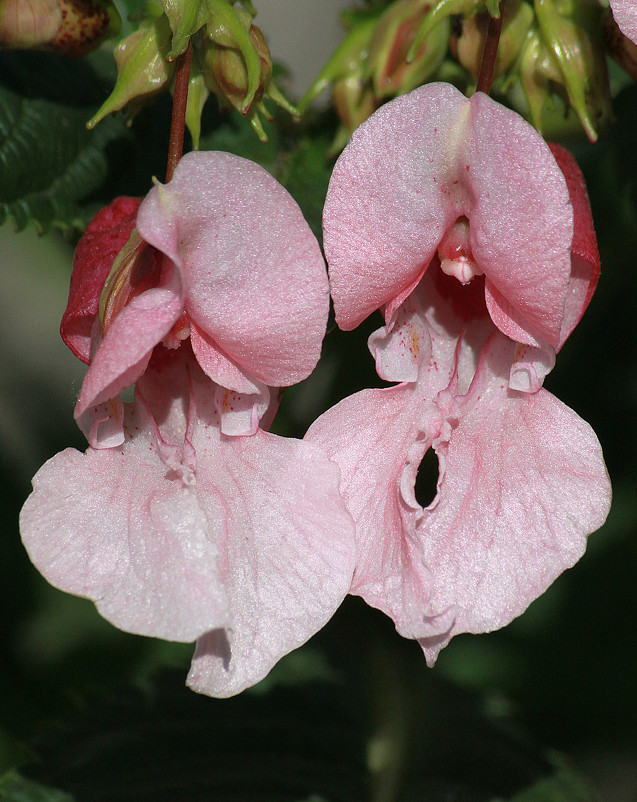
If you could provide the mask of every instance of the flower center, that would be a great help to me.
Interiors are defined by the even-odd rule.
[[[483,275],[483,271],[479,268],[472,255],[469,242],[469,221],[466,217],[460,216],[443,237],[438,248],[438,254],[442,271],[449,276],[453,276],[464,285],[468,283],[476,276]]]

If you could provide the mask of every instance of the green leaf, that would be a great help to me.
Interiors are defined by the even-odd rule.
[[[598,796],[587,781],[583,777],[567,767],[560,765],[552,776],[543,778],[527,789],[518,793],[509,802],[598,802]]]
[[[0,777],[0,801],[5,802],[74,802],[74,798],[63,792],[24,778],[16,770],[12,770]]]
[[[106,120],[96,131],[86,131],[84,125],[88,117],[86,107],[68,105],[54,100],[26,97],[0,86],[0,226],[10,217],[19,231],[31,222],[42,232],[55,228],[67,233],[82,231],[95,208],[82,205],[82,200],[97,190],[107,177],[108,165],[105,148],[114,139],[124,134],[123,122],[113,119]]]

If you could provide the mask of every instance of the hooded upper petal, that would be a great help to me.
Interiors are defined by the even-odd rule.
[[[343,328],[352,329],[380,305],[403,300],[424,274],[446,233],[460,217],[469,220],[469,246],[479,269],[485,274],[486,302],[493,320],[503,332],[519,341],[535,345],[539,336],[554,345],[558,343],[570,271],[570,248],[573,232],[572,212],[565,180],[542,137],[518,115],[479,93],[468,99],[448,84],[428,84],[383,106],[357,130],[335,166],[324,208],[324,240],[337,322]]]
[[[182,157],[169,184],[155,186],[141,205],[136,224],[143,239],[167,255],[183,271],[188,289],[184,308],[197,328],[204,369],[220,384],[233,373],[231,366],[239,366],[247,375],[247,379],[278,386],[295,383],[308,375],[317,363],[326,326],[329,303],[328,281],[319,247],[299,208],[287,191],[261,167],[241,157],[219,152],[194,152]],[[219,358],[210,352],[218,347]]]

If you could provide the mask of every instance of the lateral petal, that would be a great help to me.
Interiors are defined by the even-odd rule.
[[[532,394],[512,391],[507,388],[515,344],[495,333],[484,349],[475,379],[466,397],[458,399],[457,408],[450,418],[452,432],[434,443],[441,465],[438,497],[418,523],[417,533],[422,546],[422,557],[432,572],[434,583],[428,614],[433,618],[453,608],[454,615],[447,629],[432,624],[430,635],[420,640],[429,663],[433,663],[438,653],[454,634],[465,632],[479,633],[497,629],[514,619],[566,569],[574,564],[584,552],[586,536],[602,525],[610,508],[610,485],[600,447],[592,428],[543,388]]]
[[[92,430],[92,417],[84,415],[92,408],[113,398],[124,389],[136,381],[146,368],[154,347],[166,336],[182,312],[184,297],[184,285],[178,270],[173,265],[167,265],[164,269],[160,286],[146,291],[134,298],[113,320],[95,354],[85,377],[75,409],[75,418],[87,437]],[[101,443],[95,442],[93,447],[101,447]]]
[[[228,618],[227,599],[220,579],[218,543],[223,542],[226,523],[223,504],[211,486],[204,513],[192,483],[192,470],[170,468],[163,458],[166,448],[144,403],[138,399],[133,408],[129,407],[125,426],[126,440],[122,447],[82,453],[69,448],[45,463],[33,480],[34,488],[19,517],[23,541],[33,562],[50,583],[67,592],[92,599],[103,616],[121,630],[175,641],[191,641],[213,628],[226,625]]]
[[[250,437],[227,437],[220,433],[214,400],[195,382],[197,412],[189,437],[197,454],[197,488],[205,511],[213,489],[225,502],[227,521],[224,540],[220,545],[220,568],[229,603],[230,620],[225,630],[212,631],[198,641],[188,683],[194,690],[216,696],[231,696],[264,677],[282,656],[302,644],[328,621],[349,590],[354,564],[354,525],[339,494],[339,470],[320,449],[308,443],[279,437],[260,430]]]

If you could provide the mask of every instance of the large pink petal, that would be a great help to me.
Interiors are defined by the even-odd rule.
[[[610,0],[610,5],[615,19],[619,27],[624,34],[637,45],[637,5],[634,0]]]
[[[356,523],[357,558],[351,591],[391,617],[400,633],[411,637],[420,624],[431,592],[432,578],[422,558],[415,534],[416,522],[422,511],[414,496],[414,482],[421,459],[431,444],[430,430],[438,426],[440,417],[430,404],[424,404],[411,383],[391,388],[365,390],[347,398],[318,418],[308,430],[305,440],[320,446],[341,468],[341,493]]]
[[[298,382],[309,374],[318,360],[326,325],[329,301],[327,276],[319,247],[299,208],[287,191],[260,166],[231,154],[216,152],[189,153],[181,160],[170,183],[153,188],[139,209],[137,227],[142,237],[183,267],[188,287],[186,310],[194,323],[224,355],[258,381],[279,386]]]
[[[117,255],[129,238],[135,223],[135,218],[141,199],[126,197],[120,197],[98,212],[89,224],[75,251],[67,306],[63,316],[60,328],[62,339],[75,355],[86,363],[90,362],[91,333],[94,320],[98,313],[99,300],[103,286]]]
[[[485,274],[487,301],[495,323],[507,334],[520,334],[523,343],[536,344],[536,334],[556,344],[561,324],[570,267],[569,253],[572,236],[572,215],[565,181],[543,139],[518,115],[479,93],[469,100],[448,84],[429,84],[384,106],[359,128],[335,166],[324,209],[324,239],[337,322],[343,328],[352,329],[375,309],[404,294],[427,268],[445,233],[460,216],[470,219],[470,243],[475,261]]]
[[[217,497],[223,499],[227,523],[223,540],[219,542],[220,568],[228,599],[230,619],[226,629],[213,631],[198,642],[188,682],[192,689],[215,696],[229,696],[262,679],[283,655],[302,644],[327,622],[349,590],[354,564],[354,525],[339,494],[339,471],[323,452],[311,444],[279,437],[259,430],[250,438],[227,438],[220,433],[218,415],[203,383],[194,382],[198,406],[189,436],[197,455],[197,490],[204,509]]]
[[[184,297],[184,285],[178,270],[172,265],[166,265],[160,286],[146,291],[135,297],[113,320],[95,354],[84,380],[75,411],[75,417],[92,445],[96,448],[121,444],[124,438],[122,433],[118,443],[110,439],[105,443],[94,439],[95,430],[93,424],[99,405],[115,397],[124,389],[136,381],[146,368],[154,347],[166,336],[182,312]]]
[[[433,662],[440,649],[458,632],[484,632],[499,628],[517,616],[584,552],[586,536],[601,526],[608,513],[611,491],[599,443],[589,425],[547,391],[530,394],[507,390],[507,382],[515,344],[496,333],[486,347],[468,396],[461,398],[449,419],[452,429],[434,444],[442,467],[438,495],[418,523],[417,534],[422,547],[422,557],[435,579],[427,613],[432,617],[431,633],[421,642],[429,662]],[[447,628],[435,625],[436,616],[453,613]]]
[[[53,586],[93,600],[102,615],[119,628],[139,634],[180,641],[191,641],[212,628],[223,626],[228,622],[227,600],[220,580],[218,545],[225,537],[225,507],[211,488],[204,513],[193,485],[193,470],[186,465],[169,468],[164,457],[174,448],[162,441],[142,400],[138,399],[126,418],[126,442],[119,448],[96,451],[89,449],[84,455],[70,448],[48,461],[33,479],[34,488],[21,513],[20,524],[23,540],[33,562]]]

